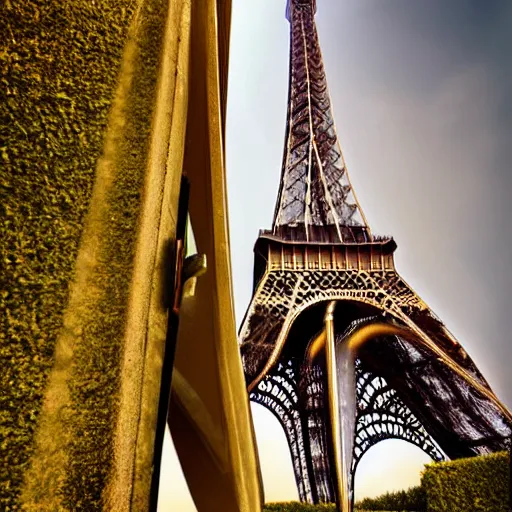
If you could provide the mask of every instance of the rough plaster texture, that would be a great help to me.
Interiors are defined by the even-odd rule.
[[[7,100],[0,105],[3,116],[0,181],[1,326],[0,427],[0,510],[128,510],[137,499],[146,507],[164,334],[165,309],[162,302],[161,278],[166,254],[165,243],[172,238],[176,197],[174,180],[181,172],[180,147],[172,148],[177,156],[167,159],[175,103],[161,100],[174,97],[184,2],[104,0],[89,2],[72,0],[64,2],[6,2],[7,15],[0,18],[1,32],[8,35],[6,50],[0,55]],[[166,81],[161,75],[161,57],[167,58]],[[183,119],[173,126],[179,142]],[[148,328],[148,317],[152,315],[156,328]],[[158,236],[163,224],[167,239]],[[149,352],[155,356],[146,364]],[[181,95],[176,102],[187,103]]]

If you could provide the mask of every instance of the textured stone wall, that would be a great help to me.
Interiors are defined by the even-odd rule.
[[[158,67],[168,6],[165,0],[138,1],[126,0],[7,0],[0,18],[0,32],[5,45],[0,55],[2,100],[0,104],[0,150],[2,162],[0,169],[0,371],[0,509],[98,510],[103,505],[105,489],[113,470],[115,430],[118,412],[123,343],[133,265],[156,94]]]

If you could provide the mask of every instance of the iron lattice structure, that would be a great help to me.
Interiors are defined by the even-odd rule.
[[[340,496],[339,462],[335,446],[335,420],[330,415],[325,356],[308,359],[313,340],[322,329],[325,304],[334,301],[338,302],[333,321],[337,348],[350,341],[359,332],[374,332],[357,351],[354,368],[355,384],[350,390],[356,402],[352,430],[343,427],[340,434],[353,440],[353,451],[345,477],[348,493],[352,492],[355,469],[365,452],[379,441],[392,438],[405,440],[421,448],[434,460],[470,456],[506,449],[512,433],[510,413],[499,402],[469,356],[436,316],[396,271],[393,258],[396,245],[392,238],[377,238],[372,235],[351,186],[336,134],[314,18],[316,7],[314,0],[288,0],[287,15],[291,27],[289,96],[286,138],[281,178],[272,231],[261,231],[255,246],[254,293],[241,328],[239,340],[250,399],[270,409],[282,425],[288,440],[300,498],[309,502],[333,502]]]
[[[363,370],[359,361],[358,370],[357,390],[358,404],[358,412],[355,435],[354,457],[352,471],[354,473],[363,455],[373,446],[379,442],[388,439],[401,439],[417,446],[430,456],[434,461],[440,461],[444,459],[444,455],[432,438],[393,388],[381,377],[376,376],[372,372]]]
[[[328,442],[326,437],[325,418],[325,396],[323,372],[320,366],[302,368],[302,373],[297,366],[298,360],[289,360],[285,363],[279,362],[276,368],[264,377],[250,396],[251,400],[269,409],[276,417],[285,431],[292,456],[294,472],[301,501],[316,502],[334,501],[333,486],[329,461],[324,455],[327,451]],[[353,480],[358,463],[365,453],[378,442],[388,439],[400,439],[416,445],[436,461],[444,460],[443,453],[416,417],[400,398],[395,389],[389,386],[383,377],[378,377],[370,371],[365,371],[360,360],[357,361],[357,401],[358,409],[355,433],[354,457],[350,474]],[[298,375],[302,375],[302,400],[299,400]],[[310,474],[316,475],[312,486]],[[309,437],[305,445],[305,432]],[[310,472],[309,467],[315,470]]]
[[[291,26],[290,57],[290,80],[285,149],[281,179],[274,217],[274,233],[308,240],[320,237],[328,241],[355,241],[368,240],[370,235],[364,216],[351,187],[341,149],[338,142],[322,58],[313,16],[315,7],[310,0],[306,2],[292,2],[288,4],[287,13]]]

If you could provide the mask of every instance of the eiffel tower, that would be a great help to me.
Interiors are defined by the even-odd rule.
[[[352,509],[354,476],[358,463],[367,450],[381,440],[396,438],[415,444],[436,461],[471,456],[507,449],[512,432],[512,416],[505,406],[501,404],[469,356],[445,326],[396,271],[393,256],[397,246],[392,238],[373,235],[352,188],[336,133],[315,23],[316,0],[288,0],[286,14],[291,26],[288,112],[282,170],[272,229],[261,231],[255,245],[253,296],[241,327],[239,341],[250,399],[272,411],[284,429],[288,441],[300,500],[308,502],[336,502],[343,512]]]

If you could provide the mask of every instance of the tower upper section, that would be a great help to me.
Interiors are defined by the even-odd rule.
[[[371,234],[351,186],[335,129],[327,83],[314,18],[316,10],[316,0],[288,0],[286,15],[290,23],[290,70],[287,126],[281,178],[273,225],[273,234],[284,238],[303,241],[358,242],[371,241]]]

